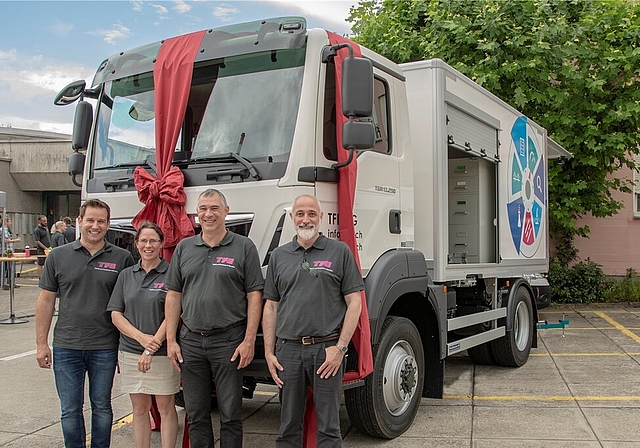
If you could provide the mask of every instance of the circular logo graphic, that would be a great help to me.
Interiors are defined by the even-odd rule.
[[[544,156],[538,135],[528,122],[526,117],[520,117],[515,122],[512,128],[509,155],[509,170],[510,176],[508,190],[507,213],[512,239],[517,253],[529,258],[535,255],[543,238],[545,221],[546,205],[546,174]]]

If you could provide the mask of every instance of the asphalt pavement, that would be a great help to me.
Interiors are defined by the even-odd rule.
[[[345,447],[445,447],[449,448],[580,447],[640,447],[640,308],[629,306],[553,307],[541,311],[541,318],[552,324],[568,319],[569,327],[539,330],[539,347],[533,350],[528,362],[519,369],[474,365],[464,353],[447,359],[444,400],[423,399],[415,422],[406,433],[394,440],[381,440],[365,436],[351,426],[344,406],[340,414]],[[63,447],[58,400],[51,371],[38,368],[35,359],[35,303],[38,292],[35,267],[25,265],[18,280],[13,309],[16,318],[29,321],[22,324],[0,324],[0,447]],[[276,387],[259,385],[255,397],[244,401],[245,448],[265,448],[273,446],[279,422],[279,407]],[[130,400],[120,390],[117,377],[113,394],[114,421],[112,448],[133,448]],[[0,290],[0,322],[10,318],[9,291]],[[176,446],[181,447],[184,411],[179,408],[180,432]],[[153,432],[152,447],[160,447],[159,433]],[[212,419],[218,435],[218,415],[213,411]],[[90,416],[87,399],[85,417]]]

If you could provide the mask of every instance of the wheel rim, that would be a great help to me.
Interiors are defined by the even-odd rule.
[[[530,316],[528,307],[525,302],[519,302],[516,309],[514,324],[515,343],[519,351],[524,351],[527,347],[529,341],[530,325]]]
[[[416,390],[418,375],[419,373],[412,346],[407,342],[403,340],[395,343],[389,352],[384,366],[383,389],[383,394],[386,407],[389,413],[395,416],[401,415],[410,405]]]

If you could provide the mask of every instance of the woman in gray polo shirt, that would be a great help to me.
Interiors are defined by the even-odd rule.
[[[123,392],[129,393],[133,407],[133,424],[135,447],[149,447],[151,430],[149,416],[153,396],[155,396],[162,421],[161,430],[162,448],[175,447],[178,427],[177,413],[174,404],[174,394],[179,391],[180,373],[174,370],[166,354],[166,328],[164,316],[164,307],[166,292],[165,277],[169,264],[160,257],[163,239],[163,233],[155,223],[143,222],[135,235],[135,243],[141,257],[138,263],[122,271],[119,276],[106,311],[111,311],[113,324],[121,331],[119,350],[119,364],[121,372],[121,388]]]

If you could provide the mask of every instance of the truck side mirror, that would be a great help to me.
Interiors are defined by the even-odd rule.
[[[344,148],[347,149],[363,150],[370,149],[374,146],[374,129],[373,124],[369,121],[355,121],[351,116],[348,121],[344,122],[342,130],[342,143]]]
[[[365,150],[374,147],[374,127],[370,120],[355,120],[355,118],[367,118],[372,115],[373,101],[373,68],[370,60],[350,55],[343,60],[342,75],[342,113],[350,119],[343,124],[342,135],[342,144],[345,149]]]
[[[71,83],[64,87],[56,96],[54,100],[54,104],[61,106],[70,104],[74,102],[79,98],[83,96],[85,89],[87,83],[83,80],[79,80]]]
[[[73,129],[72,140],[72,149],[77,152],[78,151],[87,149],[89,140],[92,123],[93,115],[92,105],[90,103],[81,100],[76,106]]]
[[[68,163],[68,172],[72,177],[72,181],[74,185],[80,187],[83,185],[75,179],[77,175],[82,175],[83,173],[85,162],[85,155],[76,151],[69,156]]]
[[[362,118],[371,116],[373,104],[373,70],[371,61],[363,58],[357,58],[350,55],[343,60],[342,75],[342,109],[343,115],[349,117],[353,116]]]

